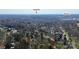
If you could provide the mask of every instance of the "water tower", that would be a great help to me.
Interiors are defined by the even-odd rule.
[[[37,15],[38,11],[40,11],[40,9],[33,9],[33,12],[34,10]]]

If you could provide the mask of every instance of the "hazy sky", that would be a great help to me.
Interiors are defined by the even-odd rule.
[[[66,13],[75,14],[79,14],[79,9],[40,9],[40,11],[38,11],[38,14],[62,14]],[[36,14],[34,13],[36,12],[31,9],[0,9],[0,14]]]

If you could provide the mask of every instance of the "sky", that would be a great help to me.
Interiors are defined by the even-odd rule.
[[[40,9],[37,14],[62,14],[66,13],[73,14],[79,14],[79,9]],[[0,14],[35,14],[35,11],[32,9],[0,9]]]

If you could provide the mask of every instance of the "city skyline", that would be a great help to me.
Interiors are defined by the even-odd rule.
[[[62,14],[66,13],[71,14],[79,14],[79,10],[77,9],[40,9],[37,14]],[[32,9],[0,9],[0,14],[36,14],[34,10]]]

